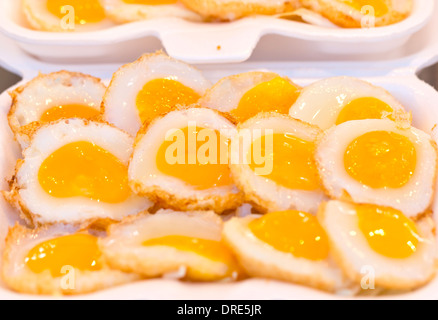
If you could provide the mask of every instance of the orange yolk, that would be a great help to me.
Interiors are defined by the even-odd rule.
[[[38,176],[40,184],[47,193],[58,198],[64,198],[80,196],[86,197],[98,201],[102,201],[108,203],[120,203],[127,199],[131,193],[128,183],[127,168],[120,160],[110,153],[94,144],[84,141],[67,144],[62,147],[49,156],[42,164],[39,170]]]
[[[417,249],[419,238],[416,227],[413,221],[405,216],[400,211],[390,208],[379,207],[371,205],[358,205],[356,208],[358,219],[359,228],[366,238],[371,248],[378,253],[390,258],[396,258],[400,259],[410,257]]]
[[[66,274],[66,270],[62,269],[68,266],[83,271],[94,271],[102,269],[99,261],[101,254],[98,246],[96,237],[86,234],[75,234],[49,240],[39,244],[30,250],[25,259],[26,265],[35,273],[40,273],[46,270],[50,271],[53,277],[59,277]]]
[[[303,140],[290,134],[275,134],[270,136],[264,136],[254,141],[251,147],[251,151],[248,155],[249,166],[253,171],[264,166],[268,163],[272,163],[272,171],[267,174],[263,174],[263,176],[287,188],[310,191],[320,188],[320,181],[314,158],[315,146],[313,142]],[[266,155],[262,165],[257,159],[261,155]],[[273,142],[272,149],[265,143],[270,143]]]
[[[105,17],[105,11],[99,0],[47,0],[47,7],[49,12],[61,19],[65,17],[67,13],[62,13],[62,7],[69,5],[73,7],[75,16],[75,22],[82,25],[88,23],[94,23],[102,21]]]
[[[53,107],[48,110],[41,116],[40,121],[43,122],[49,122],[58,120],[64,118],[80,118],[89,120],[96,117],[100,114],[100,111],[88,106],[76,104],[71,104],[69,105],[65,105]]]
[[[347,104],[340,112],[336,122],[336,126],[347,121],[355,120],[372,119],[381,119],[386,118],[394,120],[392,116],[393,110],[389,105],[382,101],[376,98],[370,97],[356,99]]]
[[[250,222],[249,227],[252,233],[259,239],[280,251],[293,254],[296,258],[303,258],[311,260],[323,260],[327,258],[329,253],[329,247],[328,238],[324,230],[314,216],[308,213],[293,210],[287,211],[269,213],[260,218]]]
[[[393,132],[381,131],[375,131],[364,134],[356,139],[348,146],[344,155],[344,165],[346,170],[350,176],[359,182],[373,188],[399,188],[407,184],[414,173],[417,159],[415,146],[407,137]]]
[[[177,178],[191,185],[197,189],[202,190],[216,187],[227,186],[233,184],[228,164],[228,160],[229,140],[225,139],[218,131],[211,129],[207,129],[196,127],[187,127],[177,131],[180,135],[176,135],[174,141],[165,141],[160,147],[157,154],[156,161],[158,170],[164,174]],[[204,136],[201,140],[200,135]]]
[[[361,11],[364,6],[370,6],[374,8],[374,14],[376,17],[380,17],[388,13],[389,9],[384,0],[343,0],[344,3],[350,6],[359,11]]]
[[[185,106],[198,102],[200,95],[192,89],[175,80],[167,79],[156,79],[147,82],[137,96],[136,100],[136,104],[139,115],[142,122],[149,122],[157,117],[175,109],[178,105]]]
[[[122,1],[128,4],[132,4],[149,5],[164,5],[173,4],[177,3],[178,0],[124,0]]]
[[[219,241],[175,235],[171,235],[169,236],[165,236],[160,238],[150,239],[143,242],[143,246],[163,246],[172,247],[182,251],[192,252],[214,261],[220,262],[228,266],[228,269],[222,278],[231,277],[234,272],[238,272],[237,264],[234,257],[226,245]],[[212,280],[210,275],[198,271],[192,270],[189,267],[187,277],[191,279],[202,280]]]
[[[283,114],[288,114],[291,107],[299,96],[299,89],[286,80],[280,77],[276,77],[270,81],[264,82],[255,86],[255,87],[246,92],[241,99],[237,108],[230,112],[233,117],[239,122],[243,122],[261,112],[275,112]]]

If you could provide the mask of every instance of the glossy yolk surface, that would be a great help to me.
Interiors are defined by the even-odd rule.
[[[308,213],[297,211],[283,211],[277,212],[269,213],[260,218],[250,222],[249,227],[252,233],[259,239],[280,251],[288,253],[292,253],[295,257],[304,258],[311,260],[322,260],[327,258],[329,253],[329,247],[328,238],[325,232],[317,220],[316,217]]]
[[[80,141],[65,145],[49,156],[42,164],[39,170],[38,177],[41,187],[49,194],[58,198],[64,198],[82,196],[98,201],[109,203],[120,203],[127,199],[131,193],[128,183],[127,168],[120,160],[110,153],[96,145],[86,141]]]
[[[136,104],[139,115],[142,122],[149,122],[157,117],[175,109],[178,105],[185,106],[195,103],[199,100],[200,95],[192,89],[175,80],[167,79],[154,79],[145,84],[141,91],[138,94],[136,100]]]
[[[228,271],[224,273],[223,278],[232,276],[233,272],[238,272],[237,264],[234,257],[226,245],[219,241],[176,235],[172,235],[159,238],[150,239],[143,242],[143,246],[163,246],[172,247],[182,251],[192,252],[214,261],[223,263],[228,266]],[[211,280],[211,275],[198,271],[192,270],[188,270],[188,276],[190,279],[203,280]]]
[[[243,122],[261,112],[277,112],[283,114],[288,114],[291,107],[299,96],[299,89],[286,80],[280,77],[276,77],[270,81],[264,82],[257,85],[245,93],[241,99],[237,108],[229,113],[240,122]]]
[[[289,134],[274,134],[272,135],[263,136],[252,143],[251,150],[248,156],[249,166],[253,171],[263,166],[269,161],[272,165],[272,172],[263,176],[287,188],[310,191],[320,188],[320,181],[314,158],[315,150],[315,144],[310,141],[306,141]],[[256,159],[260,155],[265,155],[265,162],[262,164]],[[273,143],[271,149],[266,143]]]
[[[99,0],[94,0],[47,0],[47,7],[49,12],[61,19],[65,17],[67,13],[62,13],[62,7],[68,5],[74,8],[75,19],[75,23],[81,24],[101,22],[105,18],[105,11]]]
[[[359,11],[361,11],[364,6],[372,6],[374,9],[374,13],[376,17],[380,17],[388,13],[389,9],[384,0],[342,0],[342,1],[355,9]]]
[[[178,0],[124,0],[122,1],[128,4],[132,4],[149,5],[164,5],[173,4],[177,3]]]
[[[365,97],[356,99],[347,104],[341,111],[338,116],[336,123],[338,125],[347,121],[355,120],[372,119],[380,119],[387,118],[393,120],[392,114],[393,110],[389,105],[382,101],[376,98],[372,97]]]
[[[98,246],[96,237],[86,234],[75,234],[49,240],[39,244],[30,250],[25,259],[26,265],[35,273],[40,273],[46,270],[50,271],[53,277],[58,277],[64,275],[63,271],[63,267],[69,266],[82,271],[94,271],[102,269],[99,261],[101,254]]]
[[[49,122],[58,120],[64,118],[74,118],[91,119],[99,115],[100,111],[88,106],[76,104],[71,104],[67,105],[64,105],[53,107],[44,112],[39,121],[45,122]]]
[[[417,158],[415,146],[407,137],[393,132],[381,131],[374,131],[365,134],[357,138],[348,146],[344,155],[344,165],[346,170],[350,176],[359,182],[373,188],[399,188],[407,184],[414,173],[416,166]]]
[[[358,218],[359,228],[366,238],[371,248],[378,253],[390,258],[406,258],[412,255],[417,249],[419,238],[416,227],[413,221],[405,216],[399,211],[391,208],[379,207],[371,205],[358,205],[356,208]]]
[[[197,189],[202,190],[217,187],[225,186],[233,184],[227,158],[229,147],[229,140],[226,139],[216,130],[197,127],[187,127],[178,131],[180,134],[174,137],[173,141],[165,141],[160,147],[157,154],[156,161],[157,167],[159,171],[167,175],[175,177],[191,185]],[[204,139],[200,139],[200,135],[208,138]]]

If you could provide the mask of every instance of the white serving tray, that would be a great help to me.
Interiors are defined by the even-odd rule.
[[[173,57],[192,63],[240,62],[249,59],[251,55],[262,56],[266,50],[290,60],[324,59],[328,57],[332,59],[341,58],[375,60],[383,57],[400,58],[414,44],[408,42],[414,34],[427,24],[433,12],[435,0],[415,0],[415,7],[411,16],[396,24],[384,27],[369,29],[347,29],[323,27],[264,16],[244,18],[230,23],[196,23],[173,18],[165,18],[112,26],[102,30],[83,33],[56,33],[36,31],[26,27],[25,19],[20,9],[21,1],[11,0],[0,0],[0,31],[9,38],[14,40],[22,49],[42,60],[51,61],[114,62],[115,57],[131,60],[143,52],[163,48]]]
[[[274,300],[307,299],[351,299],[352,297],[331,294],[305,287],[277,281],[260,279],[252,279],[236,283],[217,283],[193,284],[169,280],[156,279],[147,280],[113,288],[86,295],[75,296],[67,299],[126,299],[217,300]],[[429,133],[438,122],[438,109],[435,104],[438,99],[438,93],[430,86],[412,75],[401,76],[398,74],[380,77],[362,77],[362,78],[386,89],[396,97],[407,109],[413,113],[413,125]],[[3,150],[0,160],[0,190],[7,190],[8,186],[5,180],[13,174],[16,160],[20,157],[20,150],[12,135],[7,122],[7,114],[10,107],[11,99],[5,91],[0,97],[0,150]],[[225,76],[238,72],[254,70],[267,69],[286,75],[302,86],[306,86],[319,78],[302,78],[302,70],[297,70],[295,64],[276,63],[256,64],[247,64],[243,63],[237,68],[233,66],[217,69],[210,67],[200,67],[206,77],[214,82]],[[438,278],[419,290],[399,295],[374,297],[371,299],[438,299]],[[0,244],[2,244],[8,226],[12,225],[16,222],[17,213],[0,197]],[[50,297],[33,296],[15,293],[6,288],[0,282],[0,299],[46,299]],[[324,77],[345,74],[337,69],[322,76]],[[115,72],[118,66],[108,66],[105,72],[110,73]],[[438,201],[434,202],[433,209],[438,211]],[[81,70],[80,67],[77,71],[88,72],[86,68]],[[93,75],[100,76],[103,74],[93,73]]]
[[[231,50],[237,55],[230,59],[230,55],[212,53],[211,60],[204,59],[210,54],[208,50],[198,51],[201,55],[191,56],[184,60],[197,60],[198,66],[210,80],[214,82],[225,76],[247,71],[264,69],[288,76],[303,87],[319,79],[333,76],[346,75],[358,77],[385,88],[395,96],[409,110],[413,112],[414,126],[429,132],[438,121],[438,107],[434,105],[438,99],[438,93],[433,88],[417,78],[416,73],[438,61],[438,19],[431,19],[428,25],[391,54],[380,55],[375,53],[367,54],[368,46],[363,46],[364,56],[361,62],[343,61],[343,55],[333,55],[312,51],[312,44],[316,46],[322,45],[316,37],[310,45],[308,40],[298,39],[302,45],[298,48],[284,41],[284,35],[276,35],[262,38],[254,51]],[[237,283],[193,284],[157,279],[133,283],[83,296],[68,298],[73,299],[187,299],[205,300],[216,299],[266,299],[273,300],[296,299],[349,299],[349,297],[333,295],[301,286],[269,280],[253,279]],[[63,69],[87,73],[108,80],[121,64],[135,60],[140,53],[124,55],[117,55],[116,61],[101,59],[99,45],[91,50],[99,61],[109,61],[114,63],[103,64],[99,63],[76,64],[71,60],[67,63],[58,57],[69,58],[62,55],[63,42],[59,42],[59,48],[50,50],[56,51],[55,61],[49,63],[28,55],[29,49],[18,39],[12,39],[0,33],[0,65],[21,76],[24,83],[36,76],[38,72],[46,73]],[[0,157],[0,190],[7,190],[5,178],[9,178],[13,172],[16,160],[20,155],[20,151],[12,136],[6,118],[11,102],[9,95],[5,91],[0,97],[0,147],[3,151]],[[375,297],[372,299],[438,299],[438,277],[425,287],[410,293],[394,296]],[[0,250],[7,228],[16,221],[16,213],[0,196]],[[0,299],[40,299],[47,298],[19,294],[12,292],[0,284]],[[235,64],[231,63],[213,64],[214,62],[237,61],[245,60],[252,52],[252,56],[249,62]],[[68,47],[65,51],[77,52],[79,47]],[[186,54],[197,51],[192,46]],[[433,13],[438,17],[438,5]],[[2,18],[4,10],[0,9],[0,22]],[[438,204],[436,200],[433,209],[438,210]],[[162,47],[155,42],[154,49]],[[173,52],[175,58],[181,51]],[[359,56],[351,55],[353,61]],[[38,46],[35,42],[28,45]],[[346,39],[342,35],[340,42]],[[430,0],[419,0],[424,3]],[[25,34],[30,30],[22,30]],[[5,0],[0,0],[1,6]]]

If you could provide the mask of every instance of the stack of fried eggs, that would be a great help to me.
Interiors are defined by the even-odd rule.
[[[58,32],[69,31],[89,31],[102,29],[118,24],[160,18],[176,18],[196,22],[216,22],[233,21],[241,18],[262,15],[278,18],[286,18],[311,24],[337,26],[347,28],[360,28],[365,26],[369,27],[369,18],[373,17],[373,25],[378,27],[397,23],[409,16],[413,9],[413,0],[85,0],[71,0],[67,3],[61,0],[21,0],[24,14],[30,27],[37,30]]]
[[[253,71],[228,76],[212,84],[195,68],[158,52],[145,55],[115,72],[108,86],[92,76],[65,71],[43,74],[11,92],[12,104],[8,117],[11,129],[22,148],[22,154],[4,196],[18,212],[16,225],[10,229],[5,239],[1,270],[3,281],[14,291],[37,294],[77,294],[90,292],[137,280],[163,277],[186,282],[237,282],[252,278],[274,279],[337,293],[348,292],[355,294],[413,290],[427,284],[435,275],[436,246],[432,204],[435,193],[437,146],[429,134],[411,126],[412,115],[385,89],[356,78],[342,77],[322,79],[303,88],[287,77],[268,71]]]

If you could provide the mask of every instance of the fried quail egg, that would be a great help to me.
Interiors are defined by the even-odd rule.
[[[317,136],[322,133],[318,128],[287,116],[274,113],[261,113],[238,126],[238,133],[231,141],[230,166],[235,182],[245,195],[245,201],[249,202],[261,212],[291,210],[301,210],[312,213],[316,213],[319,204],[325,197],[314,158],[315,152],[315,143]]]
[[[202,281],[233,280],[238,278],[241,272],[234,257],[229,249],[222,241],[222,220],[212,212],[177,212],[169,210],[161,210],[152,215],[145,215],[127,219],[121,223],[112,225],[109,229],[107,237],[100,239],[100,246],[106,261],[112,267],[127,272],[133,272],[145,277],[170,277],[194,281]]]
[[[435,274],[435,258],[436,246],[432,219],[425,217],[415,223],[398,210],[387,207],[381,207],[373,205],[347,203],[339,201],[330,201],[322,205],[318,215],[319,220],[327,233],[334,258],[347,276],[356,283],[361,285],[362,289],[378,289],[409,290],[417,288],[429,282]]]
[[[32,127],[36,127],[43,123],[54,121],[64,118],[82,118],[90,120],[100,117],[100,107],[106,87],[99,79],[91,76],[80,73],[64,71],[60,71],[48,74],[42,74],[11,92],[12,102],[8,117],[9,124],[18,142],[25,148],[28,144],[30,138],[24,134]]]
[[[387,118],[393,120],[402,120],[411,121],[411,115],[406,112],[404,108],[389,92],[366,81],[350,77],[334,77],[317,81],[303,89],[299,97],[290,109],[290,116],[318,126],[323,130],[350,120],[375,119]]]
[[[295,211],[282,211],[278,212],[271,212],[264,215],[252,215],[242,218],[233,218],[224,224],[223,238],[235,254],[248,276],[275,279],[310,286],[329,291],[338,291],[347,285],[340,271],[333,262],[330,256],[328,237],[314,215],[305,212]]]
[[[111,82],[103,99],[104,116],[107,121],[135,136],[144,122],[148,123],[156,117],[164,114],[180,106],[186,106],[196,103],[204,93],[211,85],[209,81],[205,79],[201,72],[189,65],[173,59],[163,53],[159,53],[144,55],[135,62],[124,66],[114,73]]]
[[[173,17],[180,18],[191,21],[201,21],[202,19],[198,14],[188,9],[178,0],[102,0],[108,16],[116,22],[119,23],[124,23],[164,17]]]
[[[316,161],[325,190],[335,199],[392,207],[401,211],[408,217],[413,218],[429,209],[434,194],[437,160],[436,144],[427,133],[413,127],[403,126],[396,122],[384,119],[373,119],[369,120],[358,120],[346,122],[326,131],[318,139],[316,151]]]
[[[31,27],[37,30],[56,32],[70,32],[74,31],[83,32],[97,30],[107,28],[114,24],[106,17],[105,10],[100,0],[71,0],[67,1],[61,0],[22,0],[23,11]]]
[[[364,28],[385,26],[399,22],[403,20],[409,16],[413,8],[413,0],[300,0],[303,6],[323,15],[337,25],[342,27],[351,28]]]
[[[173,111],[153,121],[150,125],[146,125],[139,131],[134,148],[134,152],[130,162],[128,174],[131,187],[137,194],[149,197],[167,208],[178,210],[212,210],[218,213],[238,208],[242,201],[242,195],[235,185],[230,173],[228,157],[229,153],[229,142],[236,130],[234,125],[216,111],[204,108],[188,108],[180,110]]]
[[[294,10],[300,6],[299,0],[272,0],[268,1],[264,0],[248,0],[244,1],[230,0],[181,0],[188,8],[198,13],[206,19],[209,20],[232,21],[246,16],[263,15],[272,15]]]
[[[282,77],[276,73],[268,72],[255,71],[253,72],[247,72],[223,78],[210,89],[206,93],[200,100],[199,104],[204,107],[215,109],[230,114],[235,122],[243,122],[261,112],[269,112],[274,111],[280,113],[287,114],[297,98],[301,88],[286,77]]]
[[[138,275],[110,269],[103,259],[101,250],[98,245],[98,235],[70,226],[61,224],[35,229],[29,229],[18,224],[9,230],[3,255],[2,278],[9,288],[21,293],[52,295],[72,295],[88,293],[134,281],[139,279]]]
[[[96,219],[109,219],[118,220],[127,215],[136,214],[148,209],[152,204],[148,199],[137,196],[131,191],[128,181],[128,162],[131,155],[134,139],[119,129],[104,123],[78,119],[66,119],[44,125],[33,134],[30,146],[23,151],[23,158],[17,162],[15,175],[10,183],[11,191],[5,193],[6,199],[21,211],[22,217],[32,225],[40,225],[50,223],[80,223],[84,221]]]

